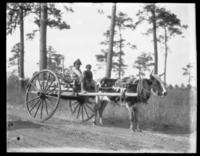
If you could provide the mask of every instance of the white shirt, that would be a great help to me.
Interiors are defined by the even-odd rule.
[[[79,77],[81,79],[83,76],[81,70],[74,67],[72,67],[72,77],[74,78]]]

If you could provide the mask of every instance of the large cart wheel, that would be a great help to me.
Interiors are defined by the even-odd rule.
[[[95,109],[94,111],[95,107],[95,104],[93,102],[93,98],[87,97],[79,97],[75,100],[69,100],[70,110],[71,108],[72,115],[76,117],[76,119],[81,119],[83,123],[84,122],[85,122],[93,118],[94,117]]]
[[[27,110],[31,118],[32,118],[36,121],[38,121],[42,122],[47,120],[52,117],[52,116],[55,112],[58,106],[60,99],[61,89],[59,80],[55,73],[49,70],[45,69],[46,70],[42,70],[33,76],[28,85],[26,92],[25,102]]]

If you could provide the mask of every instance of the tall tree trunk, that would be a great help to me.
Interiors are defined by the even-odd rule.
[[[20,53],[17,59],[18,63],[17,61],[18,65],[18,75],[20,79]]]
[[[166,27],[164,28],[165,32],[165,55],[164,68],[164,82],[166,85],[166,76],[167,62],[168,50],[167,43],[168,39]]]
[[[47,4],[45,3],[41,3],[41,9],[40,24],[40,70],[48,68],[47,67],[47,57],[46,52],[47,54],[46,49],[46,39],[47,23]]]
[[[122,63],[122,53],[121,55],[122,49],[122,37],[120,27],[119,29],[119,38],[120,40],[119,45],[120,43],[119,47],[120,51],[119,56],[119,79],[121,79],[122,67],[121,69]]]
[[[154,5],[152,11],[152,15],[153,19],[152,17],[153,21],[152,20],[153,28],[153,34],[154,48],[154,58],[155,62],[154,73],[157,74],[158,74],[158,57],[157,42],[157,36],[156,32],[157,34],[156,27],[156,22],[155,7],[156,7],[154,3]]]
[[[115,24],[116,8],[116,3],[114,3],[112,9],[111,25],[110,26],[110,36],[109,43],[110,41],[109,48],[109,52],[107,56],[106,72],[106,77],[110,78],[111,77],[112,63],[112,58],[113,48],[114,32]]]
[[[24,87],[24,22],[23,15],[24,17],[23,12],[23,7],[21,4],[20,9],[20,62],[19,60],[20,64],[19,62],[20,65],[19,70],[20,68],[19,73],[20,86],[23,91]]]

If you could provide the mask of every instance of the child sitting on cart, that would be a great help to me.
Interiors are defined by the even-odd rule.
[[[86,67],[86,69],[83,74],[84,88],[88,89],[86,90],[90,90],[94,91],[95,89],[95,81],[93,79],[93,75],[91,70],[92,66],[89,64],[87,64]]]

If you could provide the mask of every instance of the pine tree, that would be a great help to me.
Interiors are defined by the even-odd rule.
[[[144,52],[143,51],[141,55],[137,57],[136,62],[135,60],[134,65],[133,67],[137,69],[138,69],[138,74],[136,75],[140,77],[140,78],[145,76],[145,72],[148,71],[150,71],[150,67],[149,69],[150,66],[154,66],[153,59],[150,53],[148,54]]]
[[[105,61],[107,61],[106,66],[106,77],[110,78],[111,77],[112,63],[113,44],[114,38],[115,24],[116,8],[116,3],[114,3],[112,7],[112,12],[111,21],[110,30],[109,45],[109,51],[107,56],[107,60]]]
[[[19,52],[19,56],[18,54],[19,59],[18,64],[18,68],[20,84],[21,89],[24,89],[24,19],[30,12],[32,4],[30,3],[7,3],[7,25],[6,29],[7,31],[7,35],[11,35],[15,30],[17,27],[18,25],[20,29],[20,43],[15,44],[17,45],[19,49],[17,50],[15,50],[15,52]]]
[[[140,9],[136,15],[139,19],[138,20],[135,24],[135,28],[136,27],[143,22],[146,21],[150,24],[152,24],[152,27],[147,30],[146,35],[149,35],[151,32],[153,35],[154,52],[154,59],[155,63],[154,66],[154,70],[155,74],[158,74],[158,57],[157,40],[157,6],[154,4],[145,4],[145,5],[141,11]]]
[[[165,53],[164,70],[164,82],[166,85],[166,79],[167,71],[166,73],[167,67],[167,58],[169,49],[168,44],[169,39],[170,39],[176,35],[182,35],[182,30],[187,28],[189,26],[185,25],[181,25],[181,21],[180,20],[175,14],[170,12],[171,11],[164,9],[166,8],[158,8],[157,11],[158,12],[157,19],[158,23],[158,27],[163,29],[164,31],[164,35],[160,35],[160,39],[165,41],[163,41],[163,42],[165,46]]]
[[[125,55],[123,48],[126,46],[128,46],[134,49],[136,48],[136,46],[129,43],[123,38],[123,31],[125,31],[127,29],[134,29],[134,25],[132,23],[132,19],[126,14],[122,12],[120,12],[116,15],[115,20],[115,25],[116,29],[114,32],[114,39],[113,43],[112,62],[112,68],[113,70],[116,74],[119,79],[124,75],[125,71],[125,70],[127,66],[124,62],[123,56]],[[100,51],[104,54],[100,54],[96,55],[97,61],[100,62],[107,62],[108,49],[102,49],[102,51]],[[103,45],[109,45],[109,38],[110,32],[108,29],[105,34],[104,32],[104,36],[106,37],[106,40],[100,43]],[[108,16],[109,19],[111,19],[111,16]]]

